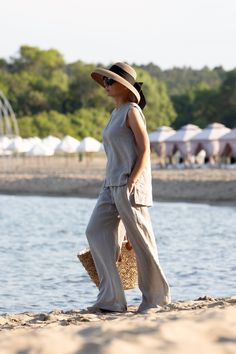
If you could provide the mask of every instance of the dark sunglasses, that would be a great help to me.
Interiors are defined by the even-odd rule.
[[[109,77],[104,76],[103,79],[105,85],[109,86],[113,85],[116,81],[113,79]]]

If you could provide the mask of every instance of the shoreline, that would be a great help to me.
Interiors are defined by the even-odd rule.
[[[35,197],[39,196],[40,197],[44,197],[59,198],[63,197],[74,198],[80,198],[93,199],[97,200],[98,196],[98,194],[93,196],[87,195],[83,195],[65,194],[55,193],[57,194],[38,192],[40,193],[31,192],[27,193],[19,191],[17,192],[1,192],[0,190],[0,196],[20,196],[25,197],[30,196]],[[177,199],[179,200],[173,199],[175,200],[167,199],[153,199],[154,202],[162,204],[163,203],[173,203],[177,204],[181,203],[194,204],[199,204],[213,206],[232,207],[236,207],[236,201],[231,201],[217,200],[213,201],[201,200],[187,200]]]
[[[92,313],[87,310],[78,309],[67,311],[57,309],[50,312],[35,313],[27,312],[10,315],[6,314],[0,315],[0,330],[1,354],[33,353],[48,354],[52,350],[59,354],[93,353],[118,354],[122,348],[128,354],[149,352],[154,354],[158,352],[168,354],[197,354],[201,353],[216,354],[234,354],[236,349],[236,338],[235,334],[236,320],[236,296],[221,298],[214,298],[206,296],[194,300],[179,301],[155,309],[151,309],[141,314],[136,313],[137,307],[130,305],[126,313],[104,313],[98,312]]]
[[[0,158],[0,194],[21,195],[31,195],[93,198],[97,199],[105,177],[106,163],[106,158],[102,156],[84,159],[83,161],[79,161],[77,156],[65,157],[59,157],[32,158],[22,157]],[[215,205],[236,205],[236,169],[216,168],[183,168],[159,169],[153,158],[152,161],[152,184],[153,200],[156,202],[178,202],[201,203]]]
[[[236,206],[236,171],[216,171],[199,171],[188,170],[182,171],[165,171],[153,171],[152,183],[153,197],[154,202],[181,202],[228,206]],[[54,174],[52,173],[0,173],[0,194],[7,195],[38,196],[71,197],[93,198],[97,199],[102,186],[103,179],[103,175],[99,175],[95,176],[88,172],[82,175],[67,173]]]

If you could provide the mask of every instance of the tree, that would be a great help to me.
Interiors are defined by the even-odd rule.
[[[62,55],[54,49],[44,51],[35,47],[21,46],[18,58],[12,58],[11,67],[11,79],[8,84],[9,86],[10,99],[14,109],[19,116],[34,114],[47,110],[52,110],[63,111],[64,100],[67,94],[69,81],[67,74],[65,72],[65,64]]]
[[[94,69],[96,65],[90,64],[86,64],[80,61],[74,63],[67,66],[67,73],[69,77],[69,92],[66,103],[66,111],[72,112],[82,108],[90,108],[101,107],[108,111],[112,109],[112,101],[108,99],[106,95],[104,90],[91,78],[91,73]]]
[[[229,71],[226,76],[226,77],[221,86],[219,92],[217,99],[217,109],[219,118],[221,122],[231,128],[236,127],[236,68],[235,70]]]
[[[138,81],[144,82],[142,88],[146,99],[147,105],[144,109],[144,112],[146,117],[148,130],[151,131],[157,129],[157,127],[164,125],[170,126],[176,118],[176,114],[174,108],[170,99],[167,93],[167,89],[166,88],[165,83],[161,82],[154,78],[147,72],[141,69],[136,67],[138,77]]]
[[[8,98],[18,118],[22,134],[45,136],[54,133],[59,136],[69,134],[81,139],[87,135],[92,135],[100,139],[103,128],[114,105],[112,98],[108,97],[104,89],[91,79],[91,72],[95,69],[95,64],[88,64],[78,61],[67,65],[61,53],[55,49],[43,50],[37,47],[21,46],[18,55],[8,60],[0,59],[0,89]],[[147,105],[144,110],[147,122],[147,129],[151,131],[162,125],[171,125],[176,129],[188,123],[196,124],[203,128],[211,122],[218,121],[230,127],[236,126],[236,77],[235,70],[227,72],[221,67],[216,67],[212,70],[207,67],[197,70],[187,67],[163,70],[152,62],[141,66],[131,64],[137,69],[138,81],[143,81],[143,91],[146,97]],[[97,65],[103,67],[102,62]]]
[[[83,108],[76,111],[72,114],[70,114],[70,120],[72,128],[74,133],[77,137],[82,139],[87,136],[91,136],[101,141],[102,139],[102,132],[106,125],[110,114],[102,108]]]

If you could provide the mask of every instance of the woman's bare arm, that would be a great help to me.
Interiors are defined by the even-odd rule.
[[[145,124],[141,115],[138,109],[133,107],[129,110],[128,115],[126,122],[127,126],[132,129],[135,139],[137,147],[138,157],[135,164],[133,169],[128,179],[128,187],[130,193],[139,177],[142,173],[150,156],[150,144],[148,135]]]

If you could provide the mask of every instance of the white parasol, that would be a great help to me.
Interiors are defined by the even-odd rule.
[[[220,137],[221,137],[230,131],[231,130],[223,125],[224,124],[218,123],[211,123],[204,129],[198,134],[193,137],[192,136],[191,142],[192,150],[194,154],[197,154],[201,149],[205,149],[207,157],[212,157],[218,155],[220,151],[220,145],[219,141]]]
[[[54,150],[55,150],[60,143],[61,143],[61,139],[60,139],[57,137],[50,135],[49,136],[43,139],[42,140],[43,144],[48,147]]]
[[[231,155],[236,158],[236,127],[229,132],[223,135],[219,138],[220,144],[220,154],[223,155]]]
[[[57,146],[55,150],[55,152],[73,153],[74,153],[78,151],[78,148],[80,144],[80,142],[76,139],[68,135],[63,138],[63,140]]]
[[[26,156],[50,156],[54,155],[54,150],[49,148],[42,143],[44,142],[37,142],[27,153],[26,151]]]
[[[176,133],[176,132],[173,128],[166,126],[161,126],[154,131],[149,134],[150,143],[159,143],[165,141],[167,138]]]
[[[190,140],[200,132],[201,132],[201,130],[198,126],[191,124],[187,124],[179,129],[176,133],[172,135],[165,140],[166,146],[166,150],[167,156],[171,156],[178,150],[183,158],[186,158],[192,156],[192,153]]]
[[[91,137],[85,137],[81,142],[78,148],[78,151],[81,152],[97,152],[102,150],[101,143],[97,140]]]

